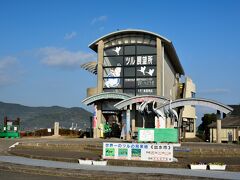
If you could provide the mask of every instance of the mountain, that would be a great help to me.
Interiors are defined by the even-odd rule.
[[[73,125],[75,127],[77,122],[77,129],[85,129],[90,126],[90,118],[92,114],[84,109],[79,107],[68,108],[56,106],[48,107],[30,107],[17,104],[8,103],[0,102],[0,123],[2,126],[5,115],[9,118],[7,119],[15,120],[18,116],[20,119],[20,125],[22,130],[30,130],[44,128],[53,128],[54,124],[54,122],[59,122],[61,127],[65,128],[69,128]]]

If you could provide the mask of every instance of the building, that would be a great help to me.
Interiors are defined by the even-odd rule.
[[[156,128],[156,114],[152,113],[144,114],[139,111],[141,104],[141,98],[148,98],[149,102],[160,96],[163,100],[173,101],[179,98],[183,98],[194,97],[196,92],[195,85],[190,78],[185,77],[185,82],[180,82],[180,78],[185,75],[184,70],[177,55],[176,51],[171,41],[164,37],[152,32],[142,30],[128,29],[114,32],[101,37],[90,44],[89,47],[96,52],[98,58],[96,62],[89,62],[82,65],[83,68],[89,71],[97,76],[97,87],[87,89],[87,97],[83,102],[88,105],[94,104],[95,108],[95,114],[93,126],[94,130],[94,137],[101,137],[101,124],[106,122],[111,123],[127,124],[127,131],[136,132],[139,127],[152,128]],[[195,106],[186,106],[183,108],[176,108],[177,113],[183,120],[182,127],[186,137],[195,137],[196,122]],[[122,109],[117,109],[114,105],[125,99],[129,99],[133,102]],[[158,127],[177,127],[176,123],[169,121]],[[152,106],[157,106],[158,104],[149,103],[148,108]],[[137,97],[138,99],[131,99],[132,97]]]
[[[229,105],[234,109],[233,112],[232,111],[231,115],[227,116],[221,121],[221,125],[220,140],[223,142],[239,142],[240,140],[240,105]],[[217,140],[217,122],[213,122],[208,126],[210,129],[210,142],[216,142]]]
[[[183,107],[180,112],[181,113],[180,116],[182,117],[183,129],[183,137],[186,138],[194,138],[196,134],[196,118],[197,120],[195,106],[187,105]],[[181,84],[182,88],[183,94],[182,96],[179,96],[179,98],[195,98],[196,90],[195,84],[192,81],[189,77],[185,77],[185,82]]]

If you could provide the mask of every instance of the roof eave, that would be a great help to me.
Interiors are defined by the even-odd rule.
[[[122,33],[144,33],[152,35],[160,38],[165,43],[169,46],[170,46],[170,50],[172,55],[176,62],[176,66],[175,67],[177,71],[177,73],[182,74],[180,75],[185,75],[184,69],[183,68],[178,57],[175,49],[171,41],[168,39],[156,33],[149,31],[142,30],[138,29],[125,29],[127,30],[123,30],[115,31],[101,37],[89,44],[89,49],[90,47],[93,51],[97,52],[97,45],[100,40],[103,40],[114,35]]]
[[[97,52],[97,43],[101,40],[105,39],[116,34],[123,33],[129,33],[133,32],[140,33],[144,33],[156,36],[169,43],[170,43],[172,42],[168,39],[156,33],[149,31],[138,29],[124,29],[126,30],[121,30],[115,31],[101,37],[89,44],[89,48],[90,48],[96,52]]]

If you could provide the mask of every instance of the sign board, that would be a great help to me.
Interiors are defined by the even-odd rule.
[[[178,141],[178,130],[174,128],[138,128],[138,142],[149,142],[166,143],[177,143]]]
[[[153,143],[118,143],[104,142],[103,145],[103,159],[115,159],[136,160],[148,161],[167,162],[172,162],[173,160],[173,146],[172,144],[162,143],[157,144]]]
[[[148,141],[152,141],[153,143],[154,139],[154,130],[147,130],[143,129],[139,131],[139,139],[142,141],[146,141],[144,142]]]
[[[12,126],[13,124],[13,122],[9,121],[7,122],[7,126]]]
[[[122,92],[133,95],[155,95],[156,93],[157,82],[156,78],[157,74],[156,75],[157,69],[156,65],[157,59],[157,55],[156,46],[143,45],[137,44],[139,45],[134,45],[128,46],[130,45],[123,46],[107,47],[104,49],[103,66],[103,92]]]
[[[49,128],[47,130],[49,134],[51,132],[51,128]]]

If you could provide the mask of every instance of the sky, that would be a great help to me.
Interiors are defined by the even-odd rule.
[[[162,0],[123,0],[119,1],[105,0],[93,0],[89,1],[77,0],[0,0],[0,101],[11,103],[17,103],[29,106],[51,106],[55,105],[67,107],[85,107],[81,102],[86,96],[86,88],[96,86],[96,76],[80,68],[81,63],[96,60],[96,53],[88,47],[90,43],[104,35],[117,30],[130,29],[141,29],[154,32],[163,36],[172,41],[186,74],[193,80],[197,88],[197,96],[212,99],[227,104],[240,104],[240,82],[239,78],[240,64],[240,0],[201,0],[196,1],[188,0]]]

